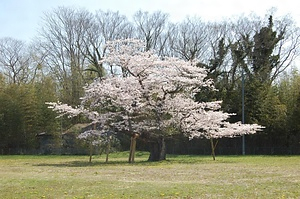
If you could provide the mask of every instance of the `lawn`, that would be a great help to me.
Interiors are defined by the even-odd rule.
[[[300,198],[300,156],[217,156],[216,162],[209,156],[167,156],[167,161],[157,162],[147,162],[148,153],[138,152],[134,164],[127,164],[127,153],[121,153],[111,154],[109,163],[104,163],[106,156],[95,156],[92,163],[88,163],[88,156],[0,156],[0,198],[84,198]]]

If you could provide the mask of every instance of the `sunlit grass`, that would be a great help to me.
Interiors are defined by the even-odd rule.
[[[105,163],[105,157],[94,156],[92,163],[88,163],[88,156],[0,156],[0,198],[300,198],[300,156],[219,156],[214,162],[210,156],[182,156],[168,155],[166,161],[158,162],[147,162],[148,153],[136,152],[136,163],[132,164],[127,163],[128,153],[116,153],[110,155],[109,163]]]

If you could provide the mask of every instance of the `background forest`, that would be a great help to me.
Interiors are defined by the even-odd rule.
[[[262,18],[255,15],[241,16],[220,22],[210,22],[204,21],[200,18],[187,18],[181,22],[175,24],[170,22],[167,14],[159,11],[151,13],[140,11],[136,12],[131,21],[118,12],[109,11],[105,12],[100,10],[94,13],[85,10],[66,7],[59,7],[45,14],[42,19],[42,24],[35,38],[29,43],[11,38],[0,38],[0,153],[4,154],[29,153],[40,153],[41,143],[38,136],[43,132],[55,139],[57,146],[61,145],[62,135],[75,124],[88,122],[82,117],[56,119],[56,114],[49,109],[44,102],[58,101],[75,106],[80,103],[80,98],[83,94],[83,87],[98,77],[104,77],[109,69],[98,63],[106,55],[105,42],[112,40],[130,38],[137,38],[146,42],[146,50],[155,50],[160,57],[169,56],[178,57],[187,61],[197,59],[199,67],[205,67],[208,72],[208,77],[214,80],[217,91],[204,91],[196,97],[198,101],[223,100],[222,108],[225,112],[238,113],[232,118],[233,122],[242,120],[242,90],[244,90],[245,102],[245,123],[256,123],[265,126],[264,130],[254,135],[246,135],[246,154],[300,154],[300,75],[297,69],[300,63],[297,59],[299,54],[300,30],[289,16],[276,17],[276,13],[266,13],[266,17]],[[177,136],[167,142],[167,149],[169,153],[186,154],[210,154],[210,148],[207,140],[197,139],[190,141],[186,137]],[[225,138],[218,141],[217,154],[242,154],[242,138]],[[120,134],[121,149],[128,150],[130,138]],[[148,147],[139,141],[137,148],[144,149]]]

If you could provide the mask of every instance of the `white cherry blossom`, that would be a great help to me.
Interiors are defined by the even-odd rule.
[[[207,73],[205,69],[196,66],[197,60],[191,61],[186,61],[171,57],[166,57],[160,58],[152,51],[145,51],[145,43],[138,40],[128,39],[108,42],[106,46],[108,53],[101,62],[108,70],[108,74],[105,78],[97,79],[92,83],[85,87],[85,94],[81,99],[81,104],[77,107],[73,108],[67,105],[59,103],[48,103],[53,110],[58,112],[60,115],[67,114],[71,117],[81,114],[86,115],[92,122],[99,123],[108,128],[129,131],[136,133],[147,133],[150,137],[163,136],[170,134],[170,128],[174,131],[183,133],[191,139],[195,137],[215,138],[239,136],[245,134],[254,134],[263,127],[255,124],[228,123],[227,121],[231,114],[220,111],[221,101],[196,103],[194,97],[195,93],[201,92],[201,88],[206,87],[214,89],[212,80],[206,79]]]

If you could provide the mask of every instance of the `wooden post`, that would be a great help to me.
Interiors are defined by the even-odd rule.
[[[132,146],[132,154],[131,159],[132,157],[132,164],[134,162],[135,156],[136,146],[136,142],[137,134],[134,134],[133,140],[131,141],[133,141]]]
[[[89,147],[89,154],[90,152],[89,156],[90,154],[89,161],[90,164],[92,160],[93,148],[92,142],[89,143],[90,147],[89,145],[90,149]]]
[[[106,164],[108,162],[108,158],[111,146],[111,135],[108,136],[108,141],[106,151]]]
[[[218,139],[214,145],[213,141],[213,138],[210,138],[211,147],[212,151],[213,160],[215,160],[215,150],[218,143]]]
[[[129,158],[129,163],[133,163],[134,162],[136,147],[136,140],[138,136],[137,132],[136,134],[135,132],[131,137],[130,151]]]
[[[131,163],[132,159],[132,153],[133,143],[132,145],[133,141],[132,138],[133,140],[132,135],[130,139],[130,144],[129,157],[128,162]]]

